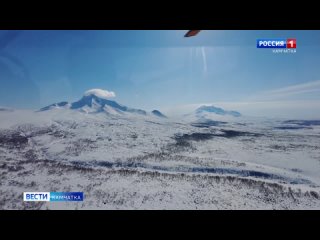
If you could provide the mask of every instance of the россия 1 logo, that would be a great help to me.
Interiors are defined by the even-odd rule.
[[[296,39],[257,39],[257,48],[296,48]]]
[[[257,39],[257,48],[269,48],[273,49],[273,52],[276,53],[295,53],[296,51],[297,46],[296,39],[294,38],[284,39],[286,38],[279,38],[275,39]]]

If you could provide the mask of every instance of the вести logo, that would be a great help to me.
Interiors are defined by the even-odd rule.
[[[48,201],[52,202],[63,201],[83,201],[84,199],[84,197],[83,192],[24,192],[23,195],[23,200],[26,201]]]

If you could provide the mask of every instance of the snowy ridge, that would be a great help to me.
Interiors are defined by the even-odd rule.
[[[167,116],[166,116],[159,111],[158,110],[154,110],[153,109],[152,114],[158,117],[165,118],[167,118]]]

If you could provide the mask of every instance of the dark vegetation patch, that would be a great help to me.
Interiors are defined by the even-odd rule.
[[[301,126],[277,126],[279,127],[274,127],[274,129],[285,130],[292,130],[307,129],[312,129],[311,127]]]
[[[320,125],[320,120],[289,120],[282,122],[285,124],[293,124],[303,126],[311,126]]]
[[[24,167],[20,165],[15,164],[3,163],[0,165],[0,169],[5,170],[9,172],[17,172],[25,169],[24,168]]]
[[[320,124],[320,120],[288,120],[281,123],[284,125],[280,126],[274,128],[276,129],[285,130],[290,130],[307,129],[312,129],[312,126],[319,126]]]
[[[313,191],[309,191],[303,192],[299,189],[294,191],[291,187],[288,188],[281,184],[277,183],[272,183],[263,181],[256,179],[246,178],[242,178],[237,176],[215,175],[199,175],[195,174],[189,175],[185,173],[175,173],[151,171],[145,171],[141,172],[136,169],[113,169],[109,172],[123,176],[137,175],[140,177],[145,177],[147,182],[148,178],[163,180],[169,181],[182,179],[193,182],[199,186],[199,187],[206,188],[215,183],[222,184],[232,184],[239,187],[246,186],[250,188],[258,189],[259,191],[267,196],[270,194],[275,194],[277,199],[279,196],[291,198],[295,199],[301,197],[307,197],[316,199],[320,199],[319,193]]]
[[[198,142],[201,141],[205,141],[213,139],[217,137],[229,138],[242,137],[258,137],[263,136],[263,134],[248,132],[243,131],[229,130],[221,129],[220,132],[196,132],[188,134],[175,134],[173,138],[176,142],[173,144],[168,144],[167,146],[167,150],[171,152],[188,151],[194,151],[197,149],[192,145],[192,141]]]
[[[299,178],[293,178],[285,177],[276,174],[258,171],[252,170],[239,169],[227,168],[199,167],[190,167],[180,166],[174,167],[160,166],[152,165],[140,162],[119,162],[100,161],[96,162],[91,162],[92,166],[96,166],[110,168],[117,168],[136,169],[138,168],[153,171],[175,172],[180,173],[205,173],[226,175],[228,174],[232,175],[236,175],[240,177],[252,177],[264,179],[274,180],[278,180],[286,183],[295,184],[312,184],[312,182],[308,180]],[[88,166],[86,162],[84,166]]]
[[[38,157],[35,151],[31,149],[27,151],[24,155],[27,160],[33,161],[37,159],[38,159]]]
[[[23,133],[28,137],[33,137],[45,135],[49,135],[58,138],[66,138],[68,135],[73,136],[75,135],[60,129],[59,128],[57,125],[53,124],[49,126],[43,126],[41,127],[30,124],[22,124],[24,125],[19,125],[16,129],[16,131]],[[68,129],[72,129],[72,125],[68,125]]]
[[[184,144],[185,141],[202,141],[209,140],[219,135],[212,133],[190,133],[192,134],[175,135],[174,139],[177,141],[177,144]]]
[[[170,158],[172,157],[170,153],[166,151],[160,151],[158,152],[145,154],[140,156],[135,157],[131,157],[126,160],[133,162],[137,161],[140,162],[145,161],[151,159],[161,160],[165,160]],[[118,161],[121,161],[121,159],[118,159]]]
[[[285,151],[289,149],[289,147],[284,145],[281,145],[276,144],[272,145],[269,147],[275,150]]]
[[[192,126],[200,128],[208,128],[212,126],[218,126],[222,125],[227,124],[227,122],[219,121],[208,120],[206,121],[201,121],[193,123],[190,125]]]
[[[251,137],[260,137],[264,135],[260,133],[247,132],[245,131],[226,130],[223,130],[222,128],[221,132],[225,133],[221,136],[220,134],[219,136],[228,138],[239,137],[244,137],[242,136]]]
[[[316,150],[320,149],[320,146],[316,146],[305,144],[290,144],[282,145],[278,144],[274,144],[269,146],[271,147],[269,148],[276,150],[283,151],[294,150],[305,149]]]
[[[188,181],[198,188],[204,189],[220,184],[230,184],[236,188],[246,188],[259,191],[262,201],[266,201],[270,198],[276,201],[286,198],[292,199],[295,201],[302,197],[319,200],[319,193],[315,191],[310,191],[302,192],[300,189],[296,190],[279,183],[272,183],[257,179],[242,177],[245,176],[255,176],[265,178],[276,178],[275,175],[255,171],[243,172],[244,176],[226,175],[222,173],[232,174],[229,169],[209,168],[191,168],[185,172],[156,171],[164,169],[160,167],[153,167],[136,164],[131,162],[123,164],[119,162],[116,163],[106,162],[92,164],[81,162],[74,162],[70,163],[44,160],[35,160],[32,164],[36,163],[34,170],[41,171],[51,170],[51,174],[62,176],[61,174],[67,174],[76,173],[89,178],[100,176],[105,180],[114,174],[123,177],[135,177],[137,182],[145,182],[153,180],[169,183],[173,181]],[[32,204],[21,202],[21,194],[16,195],[13,191],[7,192],[0,191],[0,209],[40,209],[43,204]],[[12,187],[24,187],[33,188],[37,187],[35,182],[22,183],[21,181],[11,180],[7,184]],[[141,194],[134,192],[120,199],[130,199],[134,198],[136,194]],[[113,196],[107,196],[103,193],[100,197],[105,200],[105,203],[109,203],[108,198]],[[52,189],[59,189],[59,182],[52,184]],[[204,172],[212,172],[222,174],[220,175],[200,174]],[[95,164],[106,167],[108,169],[98,168],[94,168]],[[100,182],[89,185],[94,189],[95,185]],[[26,160],[24,164],[31,164]],[[141,167],[147,167],[142,170]],[[117,166],[120,168],[113,168]],[[119,205],[123,204],[121,201]],[[113,198],[115,201],[117,198]]]
[[[28,138],[21,133],[17,131],[9,130],[5,130],[7,131],[0,131],[0,146],[4,147],[13,148],[24,148],[28,143]]]
[[[177,133],[174,137],[174,138],[177,142],[178,143],[186,141],[204,141],[209,140],[216,137],[232,138],[237,137],[244,137],[242,136],[251,137],[259,137],[263,135],[263,134],[248,132],[242,131],[230,130],[220,129],[221,133],[195,133],[178,135]]]

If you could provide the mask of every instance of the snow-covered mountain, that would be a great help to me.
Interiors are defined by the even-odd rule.
[[[40,109],[39,111],[45,111],[62,108],[66,109],[77,110],[82,112],[91,113],[104,113],[114,115],[129,113],[141,115],[146,115],[148,114],[145,110],[132,108],[120,104],[115,101],[107,99],[113,96],[113,92],[108,92],[104,90],[98,89],[93,89],[85,92],[82,98],[78,101],[71,103],[65,102],[55,103]],[[150,114],[160,117],[166,117],[162,113],[156,110]]]
[[[197,115],[202,115],[208,113],[213,113],[219,115],[223,115],[236,117],[240,117],[242,115],[239,112],[235,111],[228,111],[218,107],[212,106],[214,105],[208,106],[204,105],[196,109],[196,111],[195,111]]]
[[[199,107],[192,112],[183,116],[184,121],[195,123],[202,123],[200,124],[207,123],[214,124],[218,122],[222,123],[223,122],[237,122],[239,121],[241,116],[243,116],[239,112],[231,110],[225,110],[219,107],[218,107],[211,105],[204,105]]]
[[[141,114],[142,115],[147,115],[146,111],[139,109],[130,108],[126,106],[117,103],[117,102],[100,97],[93,93],[89,95],[84,95],[80,100],[71,104],[70,109],[81,110],[87,112],[105,112],[110,114],[125,113],[125,112]]]

